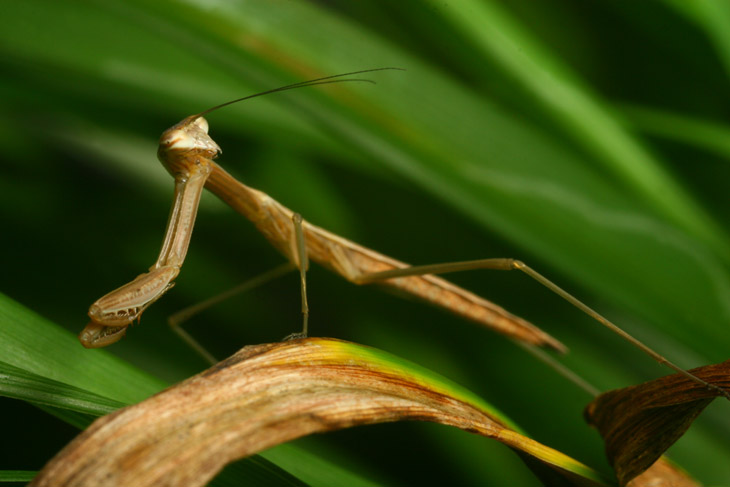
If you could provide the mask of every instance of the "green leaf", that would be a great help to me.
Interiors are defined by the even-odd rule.
[[[36,471],[18,470],[0,470],[0,482],[30,482],[37,473]]]
[[[121,402],[110,400],[98,395],[89,393],[81,389],[69,386],[59,382],[41,377],[0,361],[0,395],[22,400],[41,405],[72,410],[78,412],[98,416],[105,415],[125,405]]]
[[[730,127],[724,124],[668,112],[647,107],[625,105],[619,107],[627,124],[643,132],[656,136],[678,141],[705,150],[713,152],[725,159],[730,158]]]
[[[674,220],[691,233],[695,233],[729,258],[727,237],[718,226],[685,192],[638,141],[625,131],[608,107],[578,79],[574,73],[534,38],[519,22],[495,3],[468,0],[461,9],[444,8],[440,11],[446,20],[454,23],[454,29],[469,37],[479,50],[492,59],[519,82],[534,99],[543,105],[548,114],[562,125],[567,133],[595,155],[595,161],[603,163],[641,197],[657,209],[668,220]],[[433,2],[435,8],[439,2]]]
[[[135,403],[162,389],[165,383],[143,372],[105,351],[99,350],[88,352],[80,346],[75,336],[42,318],[4,295],[0,294],[0,319],[4,325],[0,328],[0,353],[6,363],[29,374],[18,379],[23,380],[37,376],[50,380],[45,387],[61,383],[86,392],[125,404]],[[126,380],[117,380],[120,376]]]

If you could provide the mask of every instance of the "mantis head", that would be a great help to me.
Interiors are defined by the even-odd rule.
[[[222,151],[218,145],[208,134],[208,121],[199,114],[187,117],[177,124],[164,131],[160,138],[158,153],[158,157],[168,171],[174,176],[182,175],[186,176],[198,166],[217,157]]]

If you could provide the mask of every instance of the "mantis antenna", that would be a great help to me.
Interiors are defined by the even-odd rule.
[[[338,74],[310,80],[295,83],[257,93],[229,101],[215,106],[205,110],[192,117],[193,120],[224,107],[246,100],[257,97],[273,93],[299,88],[318,85],[347,82],[363,82],[377,84],[372,80],[360,78],[336,79],[348,76],[387,70],[393,70],[406,71],[402,68],[388,67],[370,69]]]

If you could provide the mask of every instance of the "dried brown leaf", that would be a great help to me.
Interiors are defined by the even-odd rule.
[[[661,457],[650,467],[627,484],[627,487],[700,487],[700,484],[692,478],[683,470],[669,461],[665,457]]]
[[[681,437],[694,420],[714,398],[720,395],[719,391],[710,389],[678,373],[642,384],[612,391],[602,394],[589,404],[585,411],[585,416],[588,423],[597,428],[604,439],[608,458],[614,469],[621,485],[625,485],[635,477],[646,470],[677,440]],[[730,360],[722,363],[693,369],[691,373],[702,380],[726,390],[730,390]]]
[[[518,433],[508,420],[471,393],[421,368],[374,349],[336,340],[311,338],[280,343],[246,347],[225,361],[136,405],[125,408],[97,420],[49,462],[31,484],[37,486],[202,486],[230,462],[304,435],[367,424],[404,420],[431,421],[453,426],[498,440],[537,459],[558,473],[571,485],[601,485],[593,471],[569,457]]]

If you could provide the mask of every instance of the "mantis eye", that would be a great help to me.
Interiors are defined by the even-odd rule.
[[[207,134],[209,130],[209,125],[206,119],[202,117],[198,117],[193,123],[200,128],[203,132]]]

